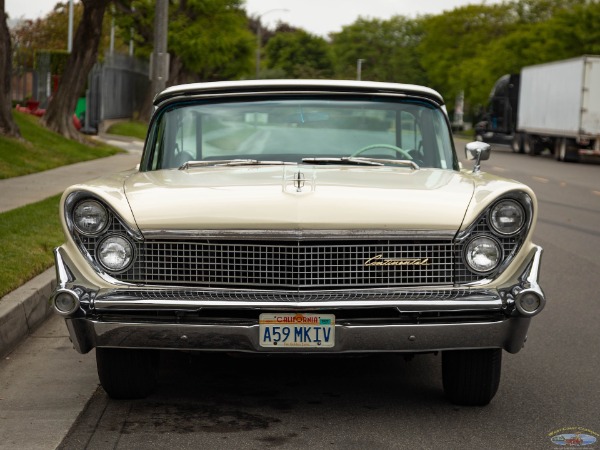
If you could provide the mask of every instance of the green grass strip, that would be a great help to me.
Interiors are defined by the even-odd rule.
[[[125,121],[123,122],[119,122],[112,125],[106,130],[107,134],[111,134],[123,136],[127,136],[137,138],[144,141],[146,136],[148,127],[146,123],[137,121]]]
[[[47,170],[70,164],[109,156],[121,152],[121,150],[104,144],[94,143],[90,140],[90,145],[67,139],[41,126],[37,117],[22,113],[14,112],[14,116],[23,137],[21,140],[0,136],[0,179],[15,177]]]
[[[2,213],[0,215],[0,298],[49,268],[54,264],[53,249],[65,241],[59,218],[59,206],[60,194],[42,201]]]

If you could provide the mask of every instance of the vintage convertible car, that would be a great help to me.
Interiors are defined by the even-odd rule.
[[[336,354],[401,351],[408,355],[441,352],[444,393],[452,403],[484,406],[493,398],[499,385],[502,349],[515,354],[523,347],[531,318],[542,310],[546,299],[537,282],[542,249],[531,242],[537,211],[535,195],[526,185],[480,172],[479,161],[489,158],[490,146],[480,142],[467,144],[466,154],[477,161],[473,170],[461,169],[455,151],[443,99],[433,90],[420,86],[369,82],[288,80],[204,83],[171,87],[157,95],[140,167],[70,187],[62,196],[61,215],[67,242],[55,250],[58,285],[52,299],[56,311],[64,316],[75,348],[83,354],[95,348],[101,385],[112,398],[145,397],[155,386],[159,350]]]

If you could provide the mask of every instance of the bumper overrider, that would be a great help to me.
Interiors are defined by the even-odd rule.
[[[532,246],[527,256],[511,280],[505,285],[491,289],[480,283],[458,286],[425,288],[312,291],[275,291],[186,288],[119,284],[109,289],[97,287],[82,276],[61,246],[55,250],[57,288],[51,298],[56,312],[64,316],[75,349],[83,354],[97,347],[139,348],[244,352],[288,352],[341,353],[364,352],[426,352],[455,349],[500,348],[512,353],[518,352],[524,344],[531,317],[543,310],[546,298],[538,283],[542,247]],[[329,313],[335,315],[335,346],[326,348],[297,349],[261,347],[259,341],[259,314],[264,312],[307,313]]]

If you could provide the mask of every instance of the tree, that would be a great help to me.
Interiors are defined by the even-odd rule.
[[[267,68],[281,70],[289,78],[327,78],[332,76],[333,72],[332,60],[328,44],[323,38],[311,34],[303,30],[288,32],[280,32],[270,39],[265,48]]]
[[[245,77],[252,73],[255,39],[248,26],[248,19],[243,9],[241,0],[180,0],[171,2],[169,7],[168,48],[170,59],[170,68],[167,86],[185,83],[233,79]],[[155,7],[155,0],[114,0],[119,13],[116,18],[123,39],[129,39],[129,30],[135,30],[134,40],[136,56],[148,58],[153,50],[153,26]],[[141,112],[142,117],[150,116],[153,93],[149,91]]]
[[[12,116],[11,88],[12,66],[12,60],[11,41],[7,23],[7,16],[5,12],[5,0],[0,0],[0,134],[13,137],[20,137],[20,131]]]
[[[199,81],[215,81],[243,77],[252,74],[255,40],[249,28],[248,18],[242,8],[243,0],[182,0],[171,2],[169,12],[168,47],[171,63],[168,85]],[[122,14],[117,15],[118,28],[128,34],[130,29],[135,29],[136,56],[149,57],[153,47],[154,0],[116,0],[117,7]]]
[[[352,24],[343,27],[341,32],[332,34],[332,48],[334,56],[336,77],[353,80],[356,76],[356,68],[357,60],[361,58],[365,61],[362,72],[362,79],[377,81],[427,84],[426,74],[420,63],[417,52],[417,47],[421,40],[423,32],[420,19],[413,20],[402,16],[395,16],[388,20],[360,18]]]
[[[74,36],[72,52],[69,58],[66,69],[62,75],[57,91],[51,100],[43,120],[48,128],[68,138],[81,139],[73,124],[72,117],[78,98],[85,86],[88,75],[97,59],[99,45],[102,33],[102,26],[106,8],[111,0],[82,0],[83,6],[83,16]]]

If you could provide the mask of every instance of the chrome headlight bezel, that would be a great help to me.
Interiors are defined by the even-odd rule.
[[[455,241],[459,252],[457,256],[461,259],[461,268],[457,271],[456,283],[460,284],[485,283],[489,282],[504,272],[521,249],[531,231],[534,217],[534,200],[528,192],[520,190],[513,190],[505,193],[494,199],[469,226],[458,234]],[[492,238],[499,243],[502,253],[501,261],[492,271],[481,272],[471,267],[466,261],[466,247],[477,236],[484,236]],[[524,218],[517,231],[506,234],[497,231],[491,223],[493,209],[506,201],[515,202],[523,210]]]
[[[487,275],[494,272],[501,264],[504,258],[502,247],[500,243],[493,237],[485,234],[476,234],[465,244],[463,252],[463,261],[470,271],[480,275]],[[497,254],[496,261],[494,265],[484,269],[476,268],[472,257],[469,256],[471,247],[478,241],[481,243],[486,242],[492,246],[493,246]]]
[[[143,236],[138,229],[132,227],[116,213],[114,209],[105,201],[101,198],[88,191],[81,190],[72,192],[64,200],[63,215],[68,232],[78,249],[97,274],[112,282],[112,276],[130,270],[136,262],[138,254],[138,244],[143,240]],[[128,242],[132,250],[132,255],[127,264],[116,269],[102,263],[98,250],[100,243],[109,237],[117,234]],[[85,202],[91,202],[105,209],[107,213],[107,223],[101,230],[91,234],[76,225],[74,212],[76,207]]]
[[[503,236],[513,236],[519,233],[527,223],[527,215],[523,206],[520,202],[512,198],[502,198],[493,204],[488,213],[488,222],[493,232],[498,235]],[[516,228],[508,230],[502,230],[501,219],[499,216],[501,208],[509,208],[512,207],[520,214],[520,222]]]
[[[124,272],[129,269],[135,260],[136,256],[135,246],[126,236],[119,234],[109,234],[97,242],[95,258],[96,260],[103,269],[112,274],[116,274]],[[123,245],[125,256],[125,262],[118,267],[112,267],[108,265],[102,255],[103,248],[111,239],[113,245]]]
[[[110,214],[107,208],[100,202],[92,198],[86,198],[76,203],[71,212],[71,219],[73,226],[78,233],[87,236],[96,236],[102,234],[106,229],[110,221]],[[98,216],[103,216],[100,221],[100,225],[91,230],[83,227],[81,222],[80,221],[86,217]],[[94,214],[89,212],[85,214],[83,213],[79,214],[79,211],[84,208],[95,209],[96,213]]]

